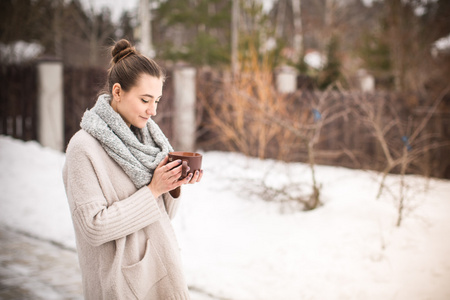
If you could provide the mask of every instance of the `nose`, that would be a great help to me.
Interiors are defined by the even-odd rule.
[[[149,104],[151,105],[147,108],[146,113],[152,117],[156,116],[157,112],[156,111],[156,105],[154,104]]]

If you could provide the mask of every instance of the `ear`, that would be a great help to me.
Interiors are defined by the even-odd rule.
[[[115,83],[112,88],[112,93],[113,99],[119,102],[122,99],[120,98],[122,93],[121,94],[122,90],[121,87],[119,83]]]

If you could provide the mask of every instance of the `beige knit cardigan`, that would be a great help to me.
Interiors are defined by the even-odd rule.
[[[66,151],[66,159],[63,171],[63,177],[75,231],[79,261],[81,269],[84,295],[86,300],[141,299],[189,299],[189,294],[182,270],[179,248],[170,220],[174,217],[180,201],[167,193],[155,199],[147,185],[138,190],[121,168],[104,150],[97,140],[81,129],[71,140]]]

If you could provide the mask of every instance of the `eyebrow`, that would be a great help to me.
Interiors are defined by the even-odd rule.
[[[154,99],[155,97],[151,95],[147,94],[143,94],[139,96],[142,97],[148,97]],[[162,96],[162,95],[158,97],[159,98],[163,97]]]

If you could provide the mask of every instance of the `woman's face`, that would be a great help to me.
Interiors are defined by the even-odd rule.
[[[147,122],[150,117],[156,116],[157,106],[162,95],[163,83],[161,79],[143,73],[138,79],[137,84],[128,91],[124,91],[118,83],[114,84],[112,89],[113,99],[111,103],[112,106],[115,111],[120,114],[123,119],[128,126],[132,125],[138,128],[144,128]]]

